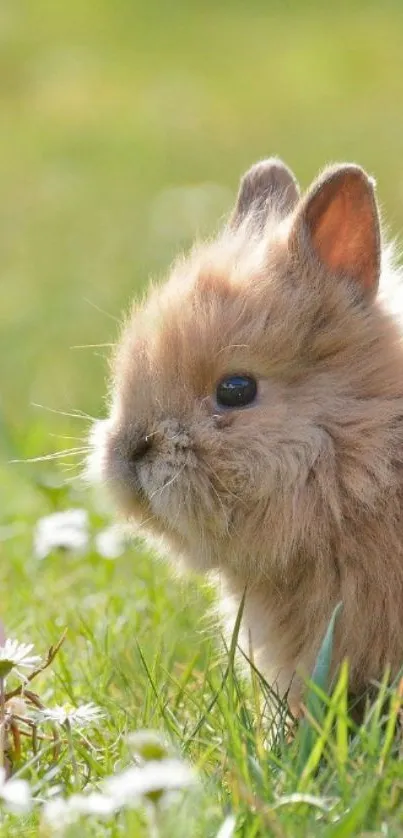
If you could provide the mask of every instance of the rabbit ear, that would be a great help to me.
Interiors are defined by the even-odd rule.
[[[250,214],[258,228],[263,228],[269,211],[274,209],[278,216],[284,217],[293,209],[299,199],[299,188],[297,182],[289,168],[279,159],[273,157],[254,164],[241,179],[236,205],[230,220],[230,225],[235,228]]]
[[[290,243],[291,249],[297,250],[304,259],[315,256],[327,271],[336,277],[343,276],[353,280],[367,299],[376,295],[380,271],[380,225],[374,190],[374,183],[361,168],[355,165],[344,164],[328,168],[313,185],[302,202],[297,212],[290,234]]]

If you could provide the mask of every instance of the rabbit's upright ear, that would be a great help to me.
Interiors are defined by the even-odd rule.
[[[270,212],[274,212],[280,218],[286,216],[295,206],[299,198],[299,189],[296,179],[288,167],[279,159],[273,157],[254,164],[242,177],[235,207],[230,220],[230,226],[237,227],[249,215],[254,226],[262,230]]]
[[[355,165],[343,164],[328,168],[313,185],[306,195],[296,213],[289,240],[291,249],[303,260],[317,260],[334,278],[343,277],[352,280],[368,300],[376,295],[380,272],[381,246],[380,226],[373,182],[361,168]]]

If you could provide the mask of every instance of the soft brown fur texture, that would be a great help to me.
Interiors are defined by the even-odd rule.
[[[278,159],[257,164],[243,179],[237,204],[227,227],[216,240],[195,248],[188,258],[178,261],[165,285],[152,289],[144,304],[133,308],[114,359],[110,417],[93,427],[94,457],[121,510],[146,532],[163,537],[174,563],[181,560],[200,571],[216,571],[226,610],[236,613],[245,588],[244,630],[251,638],[256,662],[282,693],[291,685],[292,703],[300,699],[301,682],[295,672],[310,672],[333,609],[340,600],[343,604],[335,636],[334,667],[347,655],[350,665],[351,691],[358,694],[389,665],[395,674],[403,664],[403,353],[401,332],[388,307],[388,289],[398,278],[382,256],[381,294],[376,295],[380,271],[380,232],[372,182],[358,166],[329,167],[301,200],[294,177]],[[258,397],[252,405],[237,409],[220,409],[215,400],[216,383],[231,372],[253,375],[258,381]]]

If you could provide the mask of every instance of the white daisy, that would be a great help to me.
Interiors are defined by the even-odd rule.
[[[61,705],[50,708],[44,708],[37,713],[39,720],[56,722],[62,725],[68,722],[71,727],[82,728],[104,717],[104,712],[98,706],[93,703],[87,703],[75,708],[68,704]]]
[[[30,654],[34,644],[19,643],[17,640],[7,639],[4,644],[0,648],[0,677],[5,678],[13,669],[23,680],[25,676],[19,669],[24,669],[28,671],[34,669],[41,661],[40,656]]]
[[[82,509],[71,509],[46,516],[38,520],[34,533],[34,555],[41,560],[45,558],[55,549],[61,549],[78,554],[85,554],[89,547],[89,520],[87,511]]]
[[[195,772],[177,758],[147,762],[143,767],[133,767],[104,780],[102,792],[91,792],[87,794],[75,794],[68,798],[56,797],[45,802],[43,809],[43,819],[53,832],[61,834],[81,817],[87,815],[108,818],[123,808],[141,806],[145,798],[154,799],[169,791],[176,791],[194,784],[196,780]],[[222,838],[230,838],[231,833],[223,833]]]
[[[78,817],[77,813],[72,810],[69,804],[69,800],[61,797],[56,797],[45,802],[42,809],[42,816],[44,821],[54,834],[58,834],[62,835],[68,827],[74,823]]]
[[[143,761],[152,760],[161,760],[166,759],[169,755],[169,748],[168,744],[162,737],[160,733],[152,730],[144,729],[146,730],[140,730],[130,733],[126,736],[126,741],[131,751],[136,757],[140,757]]]
[[[130,805],[138,805],[138,799],[142,797],[153,796],[184,788],[195,784],[197,780],[194,771],[184,763],[177,759],[151,760],[141,766],[134,766],[105,780],[104,787],[108,796],[115,800],[119,807]]]
[[[235,817],[233,815],[229,815],[222,824],[217,834],[216,838],[232,838],[235,829],[236,821]]]
[[[107,817],[113,814],[117,811],[116,801],[106,795],[99,792],[92,792],[88,794],[76,794],[69,798],[70,807],[79,814],[95,815],[101,817]]]
[[[126,546],[126,538],[124,533],[121,528],[115,525],[112,525],[99,532],[95,537],[95,547],[98,554],[107,559],[116,559],[122,555]]]
[[[30,787],[27,781],[19,779],[6,779],[6,773],[4,768],[0,766],[0,797],[11,811],[17,814],[26,814],[32,809],[32,799]]]
[[[46,801],[43,808],[43,817],[45,821],[52,829],[52,831],[62,833],[68,827],[74,823],[83,815],[89,815],[107,818],[114,814],[117,810],[116,802],[105,795],[98,792],[92,792],[88,794],[75,794],[68,798],[57,797],[53,799]]]

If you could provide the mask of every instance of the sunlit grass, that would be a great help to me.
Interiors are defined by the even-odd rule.
[[[403,791],[400,734],[395,730],[401,707],[401,692],[380,684],[361,724],[348,714],[348,669],[344,664],[330,696],[326,693],[327,670],[332,648],[332,625],[324,639],[312,683],[305,699],[305,720],[297,729],[279,700],[257,671],[235,661],[236,633],[229,649],[217,646],[217,625],[211,609],[211,591],[201,589],[196,579],[174,580],[169,570],[149,556],[139,543],[117,559],[104,559],[90,545],[86,555],[53,551],[43,560],[33,554],[31,524],[26,531],[5,541],[13,571],[13,613],[9,634],[34,643],[36,652],[58,639],[64,626],[68,634],[52,665],[35,679],[35,688],[47,709],[39,714],[39,731],[51,723],[58,726],[61,746],[56,757],[52,743],[40,742],[35,756],[28,740],[13,768],[15,776],[30,780],[35,802],[32,814],[26,819],[3,813],[3,835],[20,835],[21,823],[32,822],[31,834],[43,834],[40,812],[49,795],[68,801],[71,794],[105,794],[104,779],[118,774],[132,764],[127,736],[136,730],[155,729],[168,743],[172,752],[195,770],[198,781],[157,817],[158,836],[215,836],[226,815],[235,815],[236,835],[323,836],[352,836],[370,828],[387,835],[399,835]],[[153,836],[148,818],[137,804],[133,810],[125,808],[103,819],[96,813],[82,816],[79,835]],[[101,512],[90,513],[89,546],[106,523]],[[95,714],[86,728],[75,724],[93,703]],[[72,496],[57,494],[58,504],[70,509]],[[66,835],[77,835],[76,820]],[[65,720],[71,718],[70,734],[66,735]]]
[[[89,415],[102,415],[109,345],[116,339],[119,315],[149,279],[164,272],[175,253],[196,234],[213,230],[229,208],[241,172],[255,159],[275,152],[285,157],[305,186],[327,160],[354,159],[377,176],[379,196],[393,233],[399,232],[403,216],[401,141],[403,134],[401,41],[403,8],[400,2],[320,4],[315,2],[151,3],[98,0],[65,4],[21,1],[0,7],[0,186],[1,314],[0,347],[0,580],[3,620],[8,636],[33,645],[41,655],[67,630],[66,640],[54,662],[34,683],[45,706],[66,711],[93,702],[104,714],[89,731],[71,730],[71,742],[61,724],[62,747],[57,760],[42,741],[36,755],[26,748],[14,771],[29,780],[36,803],[34,811],[22,822],[4,809],[3,836],[50,834],[38,813],[49,793],[68,798],[72,793],[102,791],[104,778],[124,771],[132,758],[126,734],[148,727],[167,737],[173,754],[194,768],[200,780],[152,824],[142,810],[124,811],[104,823],[95,817],[71,825],[71,835],[96,836],[165,836],[214,838],[227,815],[236,817],[236,836],[299,836],[401,835],[403,779],[399,737],[394,736],[401,698],[384,683],[362,726],[347,717],[347,670],[343,668],[330,698],[317,680],[307,703],[307,720],[292,739],[284,709],[269,701],[270,690],[258,675],[234,668],[233,653],[220,644],[212,590],[196,578],[178,578],[136,541],[114,560],[100,555],[98,536],[111,521],[100,496],[89,497],[72,479],[79,469],[74,456],[58,468],[53,461],[12,463],[85,443]],[[40,560],[34,538],[37,518],[71,508],[88,509],[89,527],[83,554],[55,551]]]

